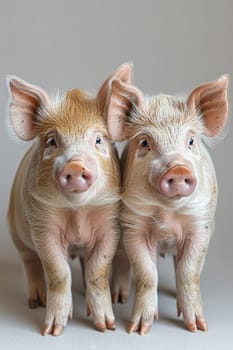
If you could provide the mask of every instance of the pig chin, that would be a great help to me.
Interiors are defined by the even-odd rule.
[[[62,194],[70,204],[72,206],[79,206],[86,205],[92,202],[94,197],[95,197],[95,192],[94,185],[92,185],[87,188],[87,189],[81,191],[76,189],[73,190],[68,192],[63,190],[64,191],[61,191]]]
[[[101,202],[101,198],[104,197],[103,193],[104,189],[106,186],[106,180],[104,176],[103,176],[100,181],[99,176],[94,178],[92,183],[87,185],[82,186],[78,188],[74,188],[70,191],[65,190],[61,188],[60,189],[60,193],[61,193],[63,197],[65,197],[71,207],[78,207],[86,205],[92,205],[96,203],[100,203]]]
[[[161,185],[156,187],[156,197],[157,197],[159,201],[163,202],[166,206],[170,207],[176,205],[183,205],[190,200],[194,193],[195,193],[196,187],[196,178],[193,182],[191,186],[188,184],[181,185],[181,189],[179,186],[174,186],[174,187],[171,191],[168,187],[171,185],[165,185],[161,190]]]
[[[149,198],[153,197],[153,199],[154,205],[163,207],[165,209],[177,209],[182,207],[188,204],[195,194],[197,187],[195,182],[195,185],[192,191],[187,193],[179,193],[179,191],[176,192],[174,191],[173,195],[167,195],[166,190],[165,193],[161,191],[160,186],[157,185],[159,184],[152,183],[150,182],[149,190],[150,194]]]

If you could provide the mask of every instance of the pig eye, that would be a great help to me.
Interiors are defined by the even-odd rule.
[[[56,147],[57,145],[56,138],[54,136],[50,136],[47,140],[46,144],[49,146]]]
[[[191,136],[189,139],[189,149],[192,145],[193,147],[194,141],[194,140]]]
[[[51,145],[52,146],[56,146],[56,143],[55,138],[51,138],[48,142],[50,146]]]
[[[143,148],[149,148],[149,144],[147,139],[143,139],[140,143],[140,146]]]
[[[97,136],[96,140],[96,144],[101,144],[102,140],[101,137]]]

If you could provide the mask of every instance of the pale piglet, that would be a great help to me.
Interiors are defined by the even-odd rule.
[[[34,139],[34,143],[24,157],[18,169],[12,189],[8,214],[11,234],[15,244],[22,258],[27,276],[29,305],[32,309],[38,305],[46,305],[46,315],[42,334],[60,335],[72,312],[71,275],[68,258],[81,255],[85,266],[86,299],[88,312],[92,313],[94,324],[98,330],[115,329],[115,324],[109,287],[109,272],[112,260],[118,244],[120,233],[118,219],[120,188],[119,160],[113,142],[112,132],[119,117],[111,118],[112,105],[121,103],[120,99],[112,101],[111,86],[112,79],[119,79],[125,82],[130,81],[131,65],[124,64],[104,82],[95,98],[80,90],[71,90],[55,101],[42,89],[12,76],[8,80],[11,98],[9,109],[10,118],[14,131],[19,138],[26,141]]]
[[[176,275],[178,316],[182,313],[186,327],[191,331],[201,330],[206,332],[207,326],[203,312],[200,289],[200,276],[212,232],[214,228],[214,219],[217,197],[217,185],[214,167],[205,145],[214,140],[222,131],[226,121],[228,112],[227,91],[228,80],[227,76],[222,76],[218,80],[204,84],[193,90],[187,98],[181,98],[174,96],[160,95],[152,97],[145,97],[141,91],[127,83],[113,81],[113,95],[118,99],[120,95],[128,101],[128,111],[120,106],[116,112],[120,116],[121,122],[113,137],[129,140],[122,156],[123,206],[121,213],[121,218],[123,230],[123,242],[133,268],[136,287],[135,297],[131,322],[128,329],[129,333],[137,331],[142,335],[149,331],[154,319],[158,317],[157,287],[158,279],[156,263],[159,255],[169,252],[176,257]]]

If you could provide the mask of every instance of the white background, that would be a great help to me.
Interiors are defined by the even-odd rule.
[[[77,262],[73,267],[73,291],[75,306],[74,320],[70,322],[61,337],[41,337],[40,330],[43,322],[44,310],[30,311],[27,306],[24,277],[18,256],[9,236],[6,220],[6,216],[10,187],[18,164],[29,144],[12,140],[11,133],[6,129],[8,93],[5,82],[6,74],[15,74],[28,81],[43,87],[49,92],[62,91],[75,87],[95,92],[106,77],[125,61],[132,61],[134,65],[134,81],[145,92],[151,94],[188,92],[201,83],[215,79],[226,72],[233,78],[233,0],[173,0],[114,1],[108,0],[84,1],[74,0],[6,1],[0,0],[0,6],[0,204],[0,349],[47,349],[53,347],[57,349],[169,349],[225,349],[232,348],[233,340],[233,300],[232,296],[233,284],[232,230],[233,224],[232,201],[233,196],[232,175],[233,168],[232,161],[233,140],[232,135],[232,122],[228,124],[226,138],[211,152],[214,161],[219,183],[219,198],[216,219],[216,230],[211,243],[202,277],[202,291],[206,316],[209,327],[209,332],[192,334],[185,330],[181,321],[176,316],[175,285],[171,259],[160,260],[160,279],[159,302],[160,320],[154,324],[149,335],[142,337],[136,334],[128,335],[125,330],[130,314],[132,303],[132,295],[127,305],[118,305],[114,307],[117,323],[117,331],[103,334],[96,331],[91,322],[85,315],[83,291],[80,280],[79,268]],[[232,107],[232,82],[229,89],[229,99]]]

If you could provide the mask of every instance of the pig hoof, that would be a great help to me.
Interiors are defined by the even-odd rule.
[[[115,321],[111,321],[107,320],[106,323],[106,325],[107,329],[111,330],[115,330],[116,328]]]
[[[128,327],[128,333],[130,334],[134,332],[137,332],[139,328],[139,324],[135,322],[131,322]]]
[[[203,320],[201,320],[197,319],[196,324],[197,324],[197,328],[200,330],[205,332],[209,330],[208,329],[206,322]]]
[[[139,322],[141,323],[135,322],[131,322],[129,325],[128,329],[128,333],[139,332],[140,335],[144,335],[148,333],[151,327],[151,324],[147,323]]]
[[[53,331],[52,335],[57,336],[61,335],[63,331],[64,327],[60,325],[55,325],[53,329]]]
[[[181,317],[180,316],[182,312],[182,311],[178,304],[177,305],[177,317]]]
[[[95,326],[98,331],[102,332],[102,333],[106,331],[106,325],[105,325],[101,323],[96,323]]]
[[[105,332],[107,329],[111,330],[115,330],[116,328],[115,321],[111,321],[107,320],[105,324],[103,323],[96,323],[95,326],[97,330],[101,332]]]
[[[33,309],[37,308],[38,304],[38,303],[37,299],[29,299],[28,302],[29,308],[32,309]]]
[[[34,309],[38,307],[39,306],[45,307],[46,305],[46,295],[43,293],[41,293],[37,292],[39,293],[35,296],[30,296],[28,300],[28,302],[29,308]]]
[[[73,319],[73,310],[71,310],[69,314],[69,318],[68,316],[69,320],[71,320]]]
[[[112,297],[112,300],[113,304],[120,303],[124,304],[125,303],[126,303],[128,298],[128,294],[126,293],[121,293],[115,292]]]
[[[146,335],[149,331],[151,327],[151,325],[146,323],[145,323],[141,325],[141,328],[139,333],[141,334],[139,335]]]
[[[204,331],[204,332],[208,331],[207,325],[205,321],[200,319],[196,319],[196,322],[192,322],[186,323],[186,326],[188,330],[192,332],[196,332],[198,330]]]
[[[42,334],[43,336],[48,335],[50,334],[54,336],[58,336],[62,334],[64,327],[60,325],[57,324],[53,325],[45,324],[44,329],[43,327]]]
[[[194,323],[187,323],[186,325],[187,329],[191,332],[196,332],[197,330],[196,324]]]

